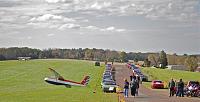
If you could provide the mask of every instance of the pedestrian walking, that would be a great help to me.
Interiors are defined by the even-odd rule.
[[[131,89],[131,95],[135,97],[136,95],[136,90],[138,85],[136,79],[137,78],[133,78],[130,85]]]
[[[124,79],[124,97],[128,97],[129,84],[130,83],[126,80],[128,79]]]
[[[175,81],[172,79],[174,78],[172,78],[168,85],[169,91],[169,97],[174,96],[175,92]]]
[[[139,88],[140,80],[140,76],[137,76],[136,79],[136,85],[137,83],[136,92],[136,96],[140,95],[139,94]]]
[[[130,76],[130,81],[132,81],[132,79],[136,79],[136,77],[134,73]]]

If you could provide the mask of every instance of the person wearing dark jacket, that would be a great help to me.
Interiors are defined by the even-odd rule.
[[[169,97],[174,96],[175,90],[175,83],[173,79],[172,78],[168,85],[169,90],[170,94]]]
[[[131,82],[130,86],[131,90],[131,95],[134,96],[136,95],[136,93],[138,85],[135,77],[134,77]]]
[[[181,78],[180,81],[178,83],[178,96],[180,97],[184,97],[184,83]]]
[[[132,79],[136,79],[136,77],[134,73],[130,76],[130,81],[132,81]]]

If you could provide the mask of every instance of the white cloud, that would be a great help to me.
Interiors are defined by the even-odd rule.
[[[123,32],[127,30],[123,29],[116,29],[116,28],[112,26],[105,28],[103,28],[95,26],[87,26],[85,27],[81,27],[81,28],[90,30],[94,30],[97,31],[95,30],[106,32],[106,31],[119,32]]]
[[[68,22],[75,22],[77,20],[74,19],[65,17],[63,20],[63,21]]]
[[[70,0],[45,0],[46,2],[51,3],[61,3],[70,2]]]
[[[41,21],[54,20],[60,20],[64,18],[61,16],[49,14],[45,14],[41,16],[40,16],[36,18],[36,17],[33,18],[29,21]]]
[[[96,2],[96,4],[95,2],[92,6],[91,4],[91,8],[97,9],[101,9],[103,7],[100,5]]]
[[[106,31],[119,32],[123,32],[127,30],[123,29],[118,29],[112,26],[108,27],[104,29],[100,29],[100,31]]]
[[[72,29],[80,29],[80,25],[76,24],[68,23],[69,24],[65,24],[59,27],[59,30]]]
[[[56,35],[52,33],[50,34],[46,35],[49,37]]]
[[[61,15],[47,14],[43,14],[45,15],[39,15],[41,16],[34,17],[29,20],[29,24],[28,22],[27,25],[31,25],[36,27],[37,28],[58,28],[65,23],[76,22],[76,19],[65,17]]]
[[[105,29],[108,31],[112,31],[115,30],[115,27],[112,26]]]
[[[106,2],[100,3],[96,2],[90,6],[92,9],[96,9],[101,10],[99,9],[105,8],[111,6],[111,3],[110,2]]]
[[[169,3],[168,6],[169,9],[173,8],[172,7],[172,3]]]
[[[97,30],[101,29],[95,26],[88,26],[86,27],[82,27],[90,30]]]

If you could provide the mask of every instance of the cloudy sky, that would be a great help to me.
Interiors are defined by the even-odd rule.
[[[81,47],[110,49],[122,51],[145,52],[156,52],[161,50],[165,50],[169,53],[175,53],[184,54],[182,53],[196,54],[200,54],[200,0],[0,0],[0,47],[24,46],[43,49],[44,48],[77,48]]]

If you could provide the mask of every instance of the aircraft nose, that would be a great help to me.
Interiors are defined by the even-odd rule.
[[[44,78],[45,81],[49,80],[47,79],[49,78]]]

